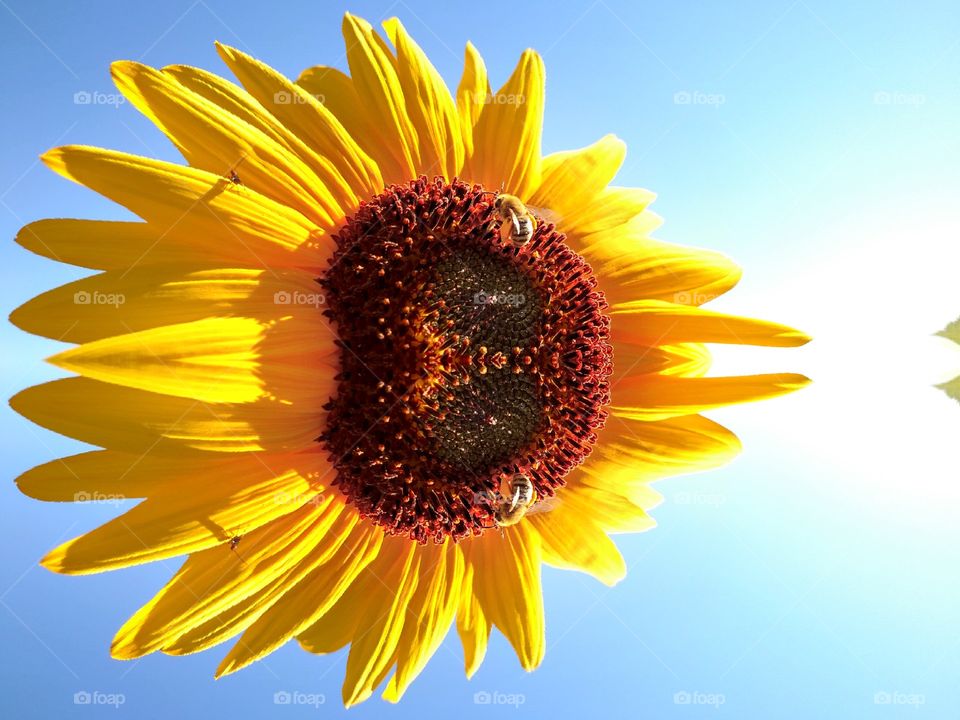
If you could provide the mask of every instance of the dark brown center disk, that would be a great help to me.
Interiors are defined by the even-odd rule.
[[[566,246],[564,235],[540,221],[531,241],[520,247],[500,240],[501,219],[494,207],[495,194],[461,182],[421,179],[392,187],[360,208],[335,238],[338,248],[321,282],[339,340],[340,362],[337,395],[328,405],[327,425],[319,439],[328,449],[337,474],[335,483],[359,512],[392,534],[408,536],[419,542],[457,540],[496,526],[495,513],[502,478],[520,473],[529,477],[539,497],[548,497],[561,487],[568,472],[588,455],[605,420],[612,366],[606,303],[589,266]]]

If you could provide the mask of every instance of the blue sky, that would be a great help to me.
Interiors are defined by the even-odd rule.
[[[814,386],[795,396],[711,414],[741,436],[744,455],[722,471],[664,481],[658,529],[618,540],[631,572],[614,590],[575,574],[544,570],[549,652],[537,673],[524,674],[502,637],[495,634],[485,665],[470,683],[463,678],[460,644],[452,634],[397,708],[374,699],[348,713],[356,717],[416,717],[428,712],[479,718],[601,713],[611,717],[944,718],[960,715],[960,605],[957,447],[960,407],[930,386],[960,372],[960,353],[929,336],[960,313],[960,203],[960,6],[953,2],[827,2],[821,1],[636,3],[623,1],[448,4],[420,2],[284,3],[279,9],[245,0],[81,5],[0,0],[3,162],[0,166],[0,304],[7,312],[36,293],[83,273],[27,254],[11,242],[21,224],[47,216],[122,218],[123,210],[43,169],[36,157],[54,144],[85,143],[177,160],[165,138],[128,105],[74,102],[76,93],[113,94],[107,66],[115,59],[191,64],[225,73],[212,41],[237,45],[292,77],[311,64],[345,65],[339,20],[346,9],[375,22],[397,14],[454,86],[468,38],[482,51],[495,86],[505,79],[525,46],[544,53],[548,76],[544,151],[579,147],[613,131],[631,148],[617,183],[655,189],[663,239],[722,250],[745,267],[744,280],[717,308],[791,322],[817,339],[801,350],[727,350],[717,353],[717,372],[800,371],[816,379]],[[169,562],[84,579],[55,576],[35,564],[47,549],[117,514],[118,506],[42,504],[19,495],[11,480],[35,464],[81,447],[32,425],[0,408],[2,535],[0,639],[5,654],[0,706],[5,717],[186,717],[337,716],[345,657],[314,658],[291,645],[238,676],[213,682],[217,651],[186,658],[150,657],[136,663],[113,662],[106,651],[115,629],[163,583],[177,565]],[[41,362],[57,345],[3,325],[0,367],[5,395],[58,373]],[[275,692],[325,696],[321,706],[275,706]],[[77,692],[124,696],[122,707],[76,705]],[[476,703],[477,692],[523,697],[520,705]]]

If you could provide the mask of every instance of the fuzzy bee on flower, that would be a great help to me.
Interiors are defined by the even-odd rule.
[[[537,226],[537,220],[520,199],[513,195],[501,192],[495,197],[494,206],[501,221],[500,230],[500,237],[503,242],[510,243],[521,247],[529,243]]]

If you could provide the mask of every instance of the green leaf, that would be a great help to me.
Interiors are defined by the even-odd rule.
[[[934,334],[946,338],[956,343],[960,344],[960,317],[958,319],[950,323],[942,330]],[[956,381],[951,381],[945,384],[948,385]]]

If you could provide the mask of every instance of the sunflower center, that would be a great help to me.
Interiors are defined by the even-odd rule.
[[[501,239],[502,214],[494,204],[497,195],[478,186],[423,178],[391,188],[360,207],[335,238],[338,248],[321,282],[327,292],[328,314],[337,329],[340,360],[337,395],[328,405],[327,423],[320,438],[331,454],[340,489],[362,514],[393,534],[406,535],[419,542],[455,540],[495,527],[503,505],[511,500],[502,493],[505,479],[520,475],[530,480],[536,498],[548,497],[564,484],[565,475],[588,455],[606,416],[612,365],[606,304],[589,266],[566,246],[565,236],[540,221],[531,240],[522,245]]]

